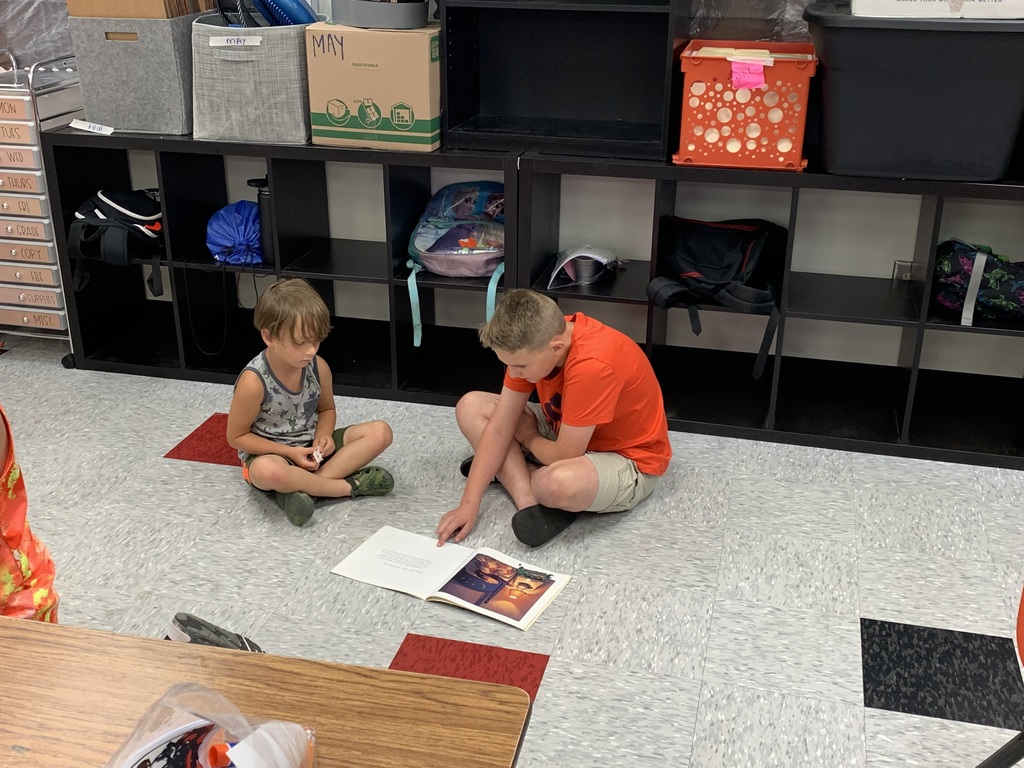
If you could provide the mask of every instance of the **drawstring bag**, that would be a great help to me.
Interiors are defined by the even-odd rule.
[[[240,201],[218,210],[208,222],[207,233],[207,246],[215,260],[228,264],[239,265],[262,264],[263,260],[260,235],[261,231],[257,204],[250,201]]]
[[[423,271],[450,277],[489,277],[486,298],[486,320],[493,316],[497,287],[504,270],[504,187],[499,182],[479,181],[452,184],[441,189],[431,198],[411,237],[408,251],[411,258],[406,265],[412,270],[407,279],[414,330],[414,346],[420,346],[422,338],[422,324],[416,276]]]

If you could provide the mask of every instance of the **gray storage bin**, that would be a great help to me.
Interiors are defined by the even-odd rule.
[[[192,25],[194,133],[195,139],[285,144],[304,144],[310,141],[310,127],[305,38],[306,25],[226,29],[218,14],[207,14],[196,19]]]
[[[69,26],[77,56],[86,119],[122,131],[181,135],[192,133],[192,74],[191,25],[197,14],[166,20],[69,17]]]

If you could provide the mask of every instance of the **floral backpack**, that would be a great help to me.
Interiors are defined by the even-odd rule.
[[[957,239],[951,239],[939,244],[937,251],[933,311],[938,314],[960,314],[960,325],[971,326],[975,316],[991,320],[1024,320],[1024,262],[1010,262],[1007,258],[994,253],[988,246],[976,246]]]
[[[490,277],[487,284],[486,317],[489,321],[493,313],[498,283],[504,272],[504,186],[499,182],[476,181],[452,184],[442,188],[431,197],[410,239],[408,251],[410,258],[406,265],[412,270],[407,279],[414,327],[414,346],[421,346],[422,325],[416,276],[424,271],[448,277]]]

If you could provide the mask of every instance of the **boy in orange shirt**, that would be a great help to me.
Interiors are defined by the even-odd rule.
[[[455,411],[458,425],[477,453],[462,466],[468,480],[459,506],[444,515],[437,528],[440,546],[450,538],[461,542],[475,526],[483,493],[494,477],[504,485],[519,510],[510,521],[517,539],[530,546],[540,546],[567,528],[581,511],[609,512],[630,510],[652,492],[657,478],[666,472],[671,456],[662,392],[652,368],[641,348],[624,334],[580,313],[565,317],[551,298],[522,288],[508,293],[479,335],[483,346],[491,348],[507,368],[501,393],[469,392],[459,402]],[[539,404],[527,402],[536,388]],[[539,466],[528,467],[527,456]]]
[[[55,572],[54,563],[47,549],[31,532],[26,518],[28,504],[24,481],[14,453],[12,430],[5,413],[0,406],[0,616],[57,623],[59,597],[53,587]]]

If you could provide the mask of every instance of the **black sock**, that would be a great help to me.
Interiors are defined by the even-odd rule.
[[[537,504],[520,510],[512,517],[511,526],[517,538],[523,543],[532,547],[536,547],[548,542],[572,524],[578,518],[578,514]]]

